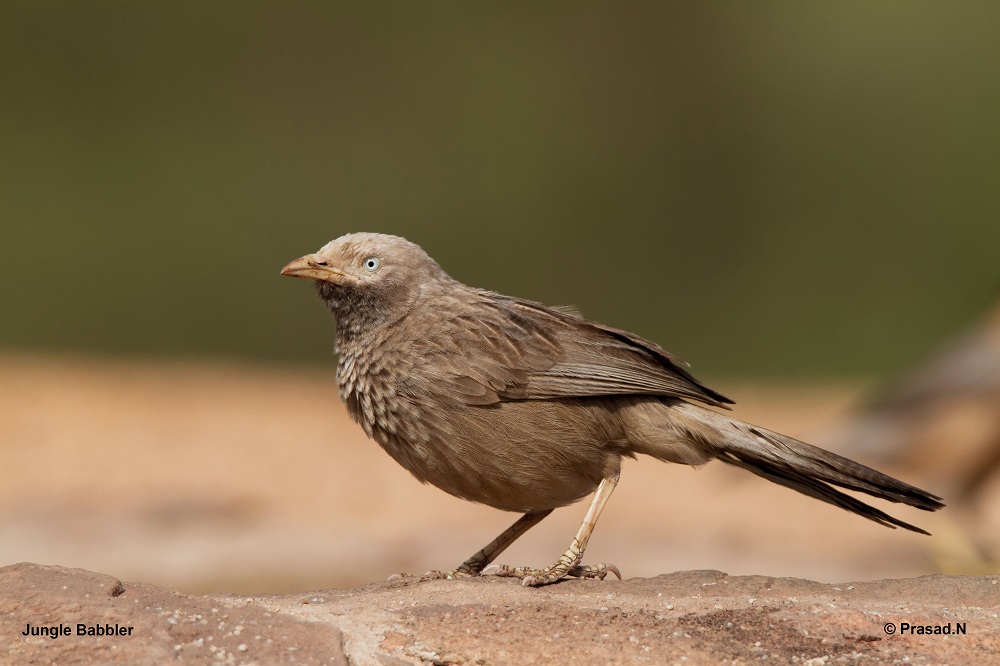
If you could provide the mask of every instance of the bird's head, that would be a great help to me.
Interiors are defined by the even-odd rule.
[[[422,296],[452,281],[434,260],[419,246],[400,237],[373,233],[356,233],[343,236],[327,244],[317,252],[292,261],[281,270],[282,275],[314,279],[319,294],[335,317],[339,329],[367,329],[375,326],[391,324],[403,318]]]

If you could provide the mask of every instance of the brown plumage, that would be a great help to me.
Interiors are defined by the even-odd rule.
[[[597,490],[586,519],[569,550],[554,565],[542,570],[500,567],[498,574],[523,576],[525,584],[548,584],[569,575],[604,577],[606,566],[580,566],[580,560],[596,519],[617,481],[622,457],[643,453],[665,461],[695,465],[718,459],[885,525],[926,533],[835,489],[834,485],[930,511],[943,507],[940,498],[847,459],[771,431],[746,424],[694,403],[723,408],[733,401],[695,380],[676,358],[648,340],[561,310],[463,285],[449,276],[419,246],[396,236],[360,233],[343,236],[318,251],[287,264],[282,274],[315,279],[319,293],[335,317],[340,393],[353,419],[397,461],[419,479],[456,496],[525,515],[500,537],[446,576],[478,574],[510,543],[551,511]]]

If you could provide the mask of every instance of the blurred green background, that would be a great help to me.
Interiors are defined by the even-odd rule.
[[[281,265],[350,230],[399,233],[424,246],[452,275],[468,283],[549,303],[577,305],[587,316],[640,333],[692,362],[698,374],[772,376],[873,376],[895,371],[977,316],[1000,291],[1000,4],[979,2],[532,3],[241,2],[7,2],[0,10],[0,347],[161,356],[253,358],[329,362],[333,328],[307,284],[278,276]]]

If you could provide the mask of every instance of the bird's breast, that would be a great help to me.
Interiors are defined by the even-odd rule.
[[[604,431],[608,415],[592,406],[561,401],[515,401],[484,406],[441,399],[428,389],[427,369],[400,349],[388,345],[369,349],[341,344],[338,362],[338,382],[341,396],[351,416],[394,459],[418,479],[434,485],[448,493],[502,509],[522,511],[543,510],[567,504],[593,490],[602,478],[617,471],[621,453],[609,442],[617,436]]]
[[[390,349],[340,344],[338,348],[339,352],[337,374],[339,393],[346,406],[351,417],[362,426],[368,436],[374,439],[399,461],[400,450],[426,443],[430,436],[424,423],[423,416],[411,397],[407,395],[401,380],[407,373],[407,363]]]

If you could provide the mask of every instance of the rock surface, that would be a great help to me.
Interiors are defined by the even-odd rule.
[[[797,579],[756,576],[732,577],[718,571],[694,571],[620,581],[571,581],[541,589],[525,589],[514,580],[487,577],[470,580],[418,582],[414,579],[393,580],[353,590],[332,590],[307,594],[249,597],[225,595],[189,596],[78,569],[17,563],[0,569],[0,622],[6,647],[5,664],[100,663],[158,664],[174,660],[195,664],[345,664],[395,666],[404,664],[727,663],[873,664],[878,663],[998,663],[1000,656],[1000,576],[937,576],[832,585]],[[29,628],[66,626],[70,635],[22,635]],[[132,628],[131,635],[76,635],[80,623],[95,633]],[[905,624],[952,633],[909,633]]]

